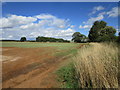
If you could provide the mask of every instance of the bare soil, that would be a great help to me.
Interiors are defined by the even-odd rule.
[[[51,47],[32,48],[24,48],[8,47],[6,48],[1,48],[3,49],[2,52],[2,88],[57,88],[59,87],[59,83],[56,78],[57,78],[56,74],[54,72],[61,66],[64,61],[66,61],[69,56],[70,55],[63,57],[55,57],[54,54],[56,51],[56,49]]]

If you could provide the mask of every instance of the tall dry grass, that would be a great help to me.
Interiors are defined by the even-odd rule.
[[[79,86],[82,88],[87,88],[85,87],[90,88],[118,88],[118,81],[117,77],[118,71],[118,50],[117,46],[112,43],[108,44],[102,43],[92,43],[89,45],[87,45],[83,47],[79,50],[78,55],[75,57],[74,57],[76,72],[77,70],[77,76],[79,79]]]

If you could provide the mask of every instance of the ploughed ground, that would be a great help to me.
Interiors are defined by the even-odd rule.
[[[59,52],[59,51],[52,47],[48,47],[32,48],[26,48],[8,47],[4,47],[6,48],[2,48],[2,88],[58,88],[60,84],[59,83],[56,78],[57,78],[56,74],[54,72],[63,65],[64,61],[65,63],[66,61],[69,56],[70,55],[62,57],[57,56],[53,55],[56,53],[54,52]]]

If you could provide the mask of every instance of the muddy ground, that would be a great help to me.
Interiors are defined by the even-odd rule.
[[[54,56],[55,52],[60,52],[55,49],[56,48],[49,47],[31,48],[26,48],[8,47],[4,47],[6,48],[2,48],[2,83],[2,87],[5,88],[56,88],[60,87],[60,85],[58,81],[57,82],[57,77],[55,73],[56,70],[61,67],[62,64],[68,60],[69,56],[62,56],[64,57]]]

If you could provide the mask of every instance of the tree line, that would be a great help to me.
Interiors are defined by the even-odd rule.
[[[104,21],[95,21],[92,26],[89,32],[88,38],[84,35],[79,32],[75,32],[72,37],[74,38],[72,40],[75,42],[79,42],[77,43],[83,42],[87,42],[85,41],[90,42],[102,42],[111,41],[120,42],[120,33],[119,31],[119,36],[117,36],[115,35],[116,31],[116,29],[111,26],[107,26],[107,23]]]
[[[56,38],[46,37],[42,37],[38,36],[36,39],[37,42],[71,42],[67,40],[66,40],[59,38],[61,39]]]
[[[28,41],[37,42],[70,42],[70,41],[59,38],[55,38],[49,37],[38,36],[35,41],[31,40]],[[26,37],[21,37],[20,41],[22,42],[27,41]]]
[[[118,36],[115,35],[116,31],[116,29],[111,26],[107,26],[107,23],[104,21],[95,21],[92,26],[89,32],[88,37],[84,35],[79,32],[75,32],[72,36],[72,41],[79,43],[90,42],[102,42],[111,41],[120,42],[120,31]],[[70,42],[70,41],[62,39],[60,39],[49,37],[38,36],[36,39],[36,42]],[[26,37],[21,37],[20,41],[26,41]]]

